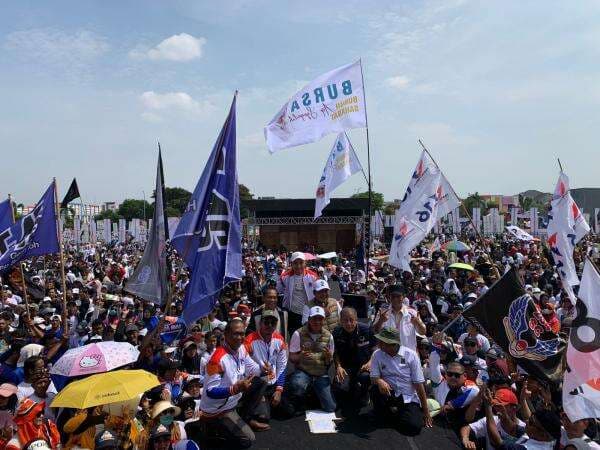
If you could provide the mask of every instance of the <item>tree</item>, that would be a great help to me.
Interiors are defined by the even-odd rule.
[[[518,199],[519,207],[520,207],[522,211],[527,211],[531,209],[535,202],[534,201],[531,197],[525,196],[521,194],[518,195]]]
[[[181,216],[184,212],[188,204],[192,194],[185,189],[178,187],[168,188],[170,187],[165,187],[165,208],[167,212],[167,217]],[[174,213],[176,209],[177,213]]]
[[[384,198],[383,194],[378,192],[372,191],[372,211],[379,211],[383,209],[384,203]],[[351,196],[351,198],[368,198],[368,191],[357,193]]]
[[[485,209],[485,203],[478,192],[473,193],[475,194],[471,194],[466,198],[462,202],[464,206],[469,213],[470,214],[473,208],[480,208]]]
[[[245,184],[238,183],[239,195],[240,200],[249,200],[253,199],[253,195],[250,191],[249,188],[244,185]]]
[[[384,215],[394,215],[397,209],[397,205],[396,204],[392,202],[385,205],[384,210]]]
[[[487,210],[494,208],[499,208],[499,205],[497,201],[496,201],[491,200],[487,201],[485,205]]]
[[[94,220],[99,220],[110,219],[112,223],[113,222],[118,222],[118,220],[124,218],[115,211],[110,209],[108,209],[94,216]]]
[[[118,214],[127,220],[130,220],[134,218],[143,219],[144,217],[147,219],[152,217],[153,213],[153,205],[144,200],[130,199],[125,199],[121,204],[118,209]]]

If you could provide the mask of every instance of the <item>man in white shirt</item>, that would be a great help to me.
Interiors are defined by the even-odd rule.
[[[283,301],[283,308],[288,311],[288,326],[291,333],[302,326],[301,320],[304,307],[308,302],[314,298],[314,284],[318,278],[317,273],[310,269],[306,268],[305,261],[305,256],[303,252],[294,252],[291,257],[292,268],[283,272],[277,283],[277,291],[284,296]]]
[[[395,328],[383,328],[380,333],[375,336],[379,342],[379,349],[374,352],[371,361],[371,379],[372,383],[371,396],[375,413],[380,418],[386,418],[393,417],[395,424],[403,434],[414,436],[419,434],[423,426],[432,427],[432,420],[428,408],[424,384],[425,380],[419,357],[415,351],[401,345],[400,334]]]
[[[416,352],[416,333],[424,335],[426,332],[426,327],[420,318],[416,310],[408,306],[405,302],[405,292],[401,285],[395,285],[390,287],[389,292],[391,307],[386,309],[381,308],[374,321],[374,331],[378,332],[385,327],[394,329],[398,331],[400,335],[400,340],[404,346]]]

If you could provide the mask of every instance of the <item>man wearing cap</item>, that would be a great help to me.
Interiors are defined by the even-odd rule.
[[[375,332],[379,332],[384,327],[396,329],[399,332],[401,341],[403,346],[415,351],[417,346],[416,335],[417,332],[423,336],[426,332],[426,326],[420,318],[417,311],[405,304],[405,292],[401,285],[394,285],[388,290],[391,306],[386,309],[381,308],[375,319],[373,327]]]
[[[419,434],[423,426],[431,427],[432,423],[428,407],[424,385],[425,381],[419,357],[415,351],[402,345],[400,335],[397,329],[385,327],[375,336],[379,343],[379,349],[374,352],[371,361],[371,396],[375,414],[379,419],[388,418],[391,414],[395,419],[394,423],[404,435],[414,436]]]
[[[294,252],[291,257],[291,261],[292,267],[282,273],[277,283],[277,291],[283,295],[283,306],[288,312],[289,327],[290,331],[298,329],[302,326],[302,315],[304,310],[304,306],[314,297],[314,284],[318,278],[317,273],[312,270],[307,268],[305,262],[305,256],[303,252]]]
[[[460,435],[461,441],[466,449],[475,449],[476,445],[470,438],[471,433],[477,439],[486,439],[486,450],[492,450],[503,445],[514,444],[518,438],[522,436],[525,430],[525,422],[521,421],[517,416],[518,406],[518,400],[516,394],[509,388],[498,388],[493,395],[490,390],[486,388],[482,396],[482,403],[484,408],[485,416],[482,418],[461,428]]]
[[[460,362],[456,361],[450,362],[446,367],[445,376],[442,376],[440,365],[440,353],[443,346],[443,334],[439,332],[433,335],[431,352],[429,358],[430,379],[434,394],[435,399],[442,407],[442,412],[446,417],[449,426],[458,433],[461,427],[472,420],[475,414],[477,405],[474,401],[477,397],[479,393],[479,389],[475,383],[467,379],[465,368]]]
[[[261,369],[261,376],[268,384],[264,396],[266,401],[260,403],[255,413],[259,420],[268,421],[271,416],[271,408],[278,409],[283,416],[291,415],[290,405],[282,395],[284,389],[285,375],[288,360],[287,349],[283,336],[276,331],[278,316],[275,310],[264,310],[261,315],[259,329],[246,336],[244,344],[248,353]]]
[[[467,328],[467,332],[463,333],[458,339],[459,343],[464,346],[464,342],[467,337],[474,338],[477,342],[478,346],[478,350],[480,350],[484,353],[490,349],[490,343],[488,339],[484,335],[480,334],[478,328],[474,325],[468,322]]]
[[[266,287],[262,296],[263,304],[260,306],[252,313],[246,330],[247,335],[259,329],[262,312],[266,310],[274,311],[277,316],[277,327],[275,331],[284,337],[284,340],[287,342],[289,338],[288,329],[288,312],[282,309],[277,306],[278,297],[277,290],[273,287]]]
[[[112,450],[118,450],[119,448],[120,442],[116,434],[110,430],[104,429],[106,430],[102,431],[95,436],[95,449]]]
[[[331,333],[339,324],[339,315],[341,308],[337,300],[329,297],[330,288],[327,281],[320,279],[314,283],[314,298],[307,303],[304,307],[302,319],[303,326],[308,320],[310,309],[314,306],[319,306],[323,308],[326,314],[324,327]]]
[[[227,440],[228,447],[238,447],[247,448],[251,446],[255,439],[253,430],[258,431],[269,430],[269,426],[255,420],[252,416],[263,397],[267,384],[259,377],[261,370],[257,363],[249,356],[244,345],[245,333],[243,322],[239,319],[235,318],[228,323],[225,329],[225,340],[222,346],[217,348],[210,359],[207,368],[207,375],[205,381],[205,390],[200,403],[205,429]],[[240,415],[236,410],[238,403],[244,398],[243,406],[240,410]]]
[[[332,335],[324,326],[326,313],[321,306],[312,306],[307,324],[295,331],[291,338],[289,347],[290,359],[295,365],[296,369],[291,375],[289,381],[289,391],[291,399],[297,409],[302,409],[308,387],[312,385],[323,410],[327,412],[335,412],[336,405],[331,392],[331,381],[328,375],[329,368],[333,360],[334,348],[334,340]]]

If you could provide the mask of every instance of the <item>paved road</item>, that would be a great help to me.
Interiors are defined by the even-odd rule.
[[[383,449],[388,450],[399,449],[414,450],[461,449],[457,437],[451,431],[437,426],[431,429],[424,429],[420,435],[413,438],[409,438],[390,428],[376,428],[366,413],[355,418],[346,420],[338,423],[338,433],[332,434],[310,434],[304,415],[284,421],[271,420],[272,429],[262,433],[257,433],[257,441],[251,450],[374,450]]]

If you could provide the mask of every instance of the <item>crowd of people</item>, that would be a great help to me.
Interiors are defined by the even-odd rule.
[[[288,252],[244,245],[244,279],[225,288],[211,313],[174,335],[165,331],[181,315],[188,274],[174,255],[171,281],[173,292],[171,305],[157,305],[131,295],[123,289],[142,253],[138,243],[70,246],[65,256],[65,293],[58,258],[49,256],[28,261],[23,267],[29,293],[23,292],[19,269],[2,278],[0,325],[0,449],[189,449],[219,446],[226,449],[251,447],[257,432],[269,432],[273,419],[285,420],[315,408],[346,418],[366,413],[376,426],[394,426],[402,434],[413,437],[432,425],[452,430],[463,448],[550,449],[598,449],[596,418],[571,422],[561,408],[561,385],[526,373],[515,361],[461,314],[511,267],[515,267],[548,327],[565,338],[575,313],[547,252],[539,242],[521,242],[506,234],[480,241],[463,236],[471,249],[457,254],[421,244],[412,255],[412,273],[399,271],[387,264],[384,252],[375,252],[365,267],[346,253],[329,260],[310,259],[303,251]],[[140,369],[156,374],[161,385],[143,393],[136,407],[124,406],[121,414],[103,405],[79,410],[51,406],[55,397],[66,385],[82,377],[56,380],[51,371],[67,350],[103,341],[127,342],[139,350],[139,358],[121,369]],[[579,268],[586,254],[598,260],[598,246],[590,236],[576,250],[574,257]],[[471,264],[475,270],[457,270],[447,267],[457,261]]]

